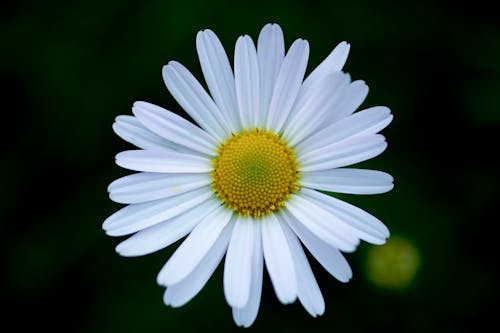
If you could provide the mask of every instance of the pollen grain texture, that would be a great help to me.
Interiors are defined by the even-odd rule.
[[[215,193],[223,204],[244,216],[261,217],[281,209],[291,194],[297,192],[300,186],[298,168],[294,151],[277,135],[268,131],[255,129],[245,131],[240,134],[235,134],[221,144],[218,150],[217,155],[212,161],[214,169],[211,174],[213,181],[212,185]]]

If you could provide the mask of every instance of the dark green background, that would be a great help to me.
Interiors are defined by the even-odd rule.
[[[146,100],[183,114],[162,83],[161,67],[170,60],[179,60],[201,79],[195,48],[196,31],[211,27],[219,36],[231,56],[236,37],[247,32],[255,39],[264,23],[275,22],[282,26],[288,47],[295,38],[306,38],[311,45],[310,70],[339,42],[347,39],[353,46],[345,69],[356,79],[364,79],[372,89],[363,106],[389,105],[396,118],[384,132],[390,145],[385,153],[361,166],[385,170],[395,176],[395,190],[385,195],[344,197],[382,219],[395,235],[405,237],[418,248],[423,263],[411,287],[396,291],[373,286],[366,277],[366,255],[371,246],[364,243],[356,253],[347,255],[355,274],[350,284],[340,284],[314,262],[313,267],[326,301],[326,313],[314,320],[297,304],[282,307],[275,297],[266,276],[259,318],[249,331],[289,332],[300,331],[357,332],[374,331],[415,332],[444,332],[473,331],[481,324],[496,323],[498,254],[495,229],[499,217],[491,215],[492,205],[498,203],[498,168],[494,155],[499,155],[500,109],[500,26],[498,13],[481,0],[461,6],[456,2],[302,1],[128,1],[9,1],[0,12],[2,120],[1,189],[2,274],[3,328],[14,322],[18,332],[27,329],[73,332],[189,332],[208,330],[221,332],[237,330],[223,296],[220,268],[199,296],[183,308],[173,309],[162,305],[162,289],[155,284],[156,274],[177,245],[144,258],[122,258],[113,251],[119,239],[107,237],[101,229],[102,221],[121,206],[107,199],[106,185],[127,172],[114,165],[114,154],[132,147],[119,139],[110,129],[115,115],[129,114],[133,101]]]

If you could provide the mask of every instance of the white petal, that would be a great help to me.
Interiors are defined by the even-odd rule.
[[[228,58],[220,41],[212,30],[205,30],[198,32],[196,40],[196,44],[198,55],[203,73],[208,87],[212,97],[232,129],[237,129],[239,124],[238,115],[236,111],[238,106],[236,98],[235,85],[234,78]]]
[[[182,65],[172,60],[168,65],[164,66],[162,71],[165,84],[172,95],[182,107],[202,128],[214,137],[221,141],[227,137],[231,132],[230,127],[227,123],[222,113],[205,90],[192,74]]]
[[[347,226],[329,212],[315,203],[310,199],[301,194],[306,189],[301,189],[300,194],[292,195],[287,204],[287,208],[297,220],[314,234],[325,242],[345,252],[350,252],[354,251],[359,243],[358,237],[349,226]]]
[[[220,206],[220,201],[215,198],[211,198],[189,210],[168,220],[139,231],[127,239],[118,244],[116,250],[120,255],[128,257],[145,255],[162,249],[170,245],[185,236],[202,220],[204,216],[210,213]]]
[[[327,126],[319,131],[318,131],[297,145],[296,150],[299,151],[309,151],[331,145],[341,141],[356,137],[364,136],[377,133],[386,127],[392,120],[392,116],[389,109],[386,107],[380,106],[378,107],[374,107],[358,112],[348,117]]]
[[[184,153],[163,151],[133,150],[122,152],[116,155],[116,164],[127,169],[137,171],[175,173],[205,173],[209,172],[213,169],[210,161],[208,158]]]
[[[283,230],[288,242],[294,263],[297,281],[297,293],[299,300],[311,316],[315,317],[324,313],[325,307],[325,303],[323,297],[305,254],[297,238],[288,225],[284,222],[282,217],[279,218]]]
[[[290,146],[294,146],[312,133],[325,122],[327,115],[330,110],[337,102],[350,82],[350,76],[341,72],[335,72],[317,81],[318,84],[307,92],[301,88],[298,97],[284,128],[283,139],[287,141]]]
[[[350,49],[350,45],[344,41],[338,44],[326,58],[311,72],[304,82],[304,85],[307,87],[314,84],[314,82],[331,73],[341,71],[347,59]]]
[[[169,286],[164,293],[164,303],[173,307],[179,307],[184,305],[197,295],[205,285],[214,272],[223,257],[228,245],[233,225],[229,222],[224,228],[212,247],[208,251],[204,257],[189,275],[179,283]]]
[[[287,241],[279,222],[275,216],[272,214],[261,219],[261,228],[262,240],[265,263],[275,291],[278,299],[281,303],[286,304],[294,302],[297,296],[297,282],[295,276],[295,269],[293,265],[293,261]]]
[[[243,308],[232,308],[233,319],[238,326],[248,327],[252,325],[257,316],[260,304],[262,288],[263,270],[263,254],[261,237],[260,232],[261,223],[255,223],[256,232],[256,236],[254,239],[252,261],[252,271],[250,295],[249,301],[247,303]]]
[[[388,236],[389,238],[389,231],[383,223],[372,215],[357,207],[328,195],[312,190],[305,188],[303,188],[300,193],[305,197],[315,200],[316,203],[330,212],[343,222],[350,225],[357,230],[361,238],[369,242],[377,244],[383,244]]]
[[[393,177],[384,172],[373,170],[345,168],[343,169],[335,169],[307,172],[302,172],[300,180],[301,186],[320,190],[340,193],[359,194],[376,194],[388,192],[393,188]]]
[[[243,129],[252,129],[254,125],[254,114],[258,113],[259,103],[259,66],[255,46],[252,40],[249,36],[243,36],[238,38],[236,43],[234,59],[235,81],[236,92],[238,104],[238,111],[241,124]]]
[[[103,224],[103,228],[109,236],[123,236],[146,228],[176,216],[192,208],[205,201],[214,194],[209,186],[172,197],[148,202],[129,205],[116,212],[105,220]]]
[[[292,108],[302,83],[307,64],[309,53],[309,46],[307,41],[299,39],[293,43],[283,61],[275,85],[267,119],[267,129],[271,129],[276,133],[280,132]]]
[[[304,226],[296,220],[290,212],[286,208],[282,215],[285,219],[285,220],[316,260],[333,276],[341,282],[348,282],[352,277],[352,271],[348,263],[341,253],[337,248],[331,246],[316,236]]]
[[[113,129],[117,135],[121,137],[124,140],[142,149],[175,151],[178,145],[163,138],[155,134],[142,125],[138,119],[132,116],[119,115],[121,116],[116,117],[115,122],[113,125]]]
[[[241,217],[237,217],[228,248],[224,268],[224,293],[228,304],[232,307],[242,308],[247,304],[250,296],[251,280],[252,271],[254,238],[261,236],[256,234],[259,221],[255,221],[251,218]]]
[[[160,136],[168,140],[202,153],[212,156],[216,154],[217,140],[206,132],[185,119],[167,110],[152,104],[144,102],[135,102],[132,110],[134,114],[145,127]]]
[[[260,105],[258,113],[256,115],[255,126],[264,128],[276,79],[285,55],[285,49],[283,33],[279,25],[275,24],[267,24],[262,29],[259,36],[257,46],[257,53],[259,62],[260,78],[259,84],[260,86]]]
[[[377,156],[383,152],[387,147],[384,136],[378,134],[358,137],[339,142],[325,147],[313,150],[303,154],[298,154],[298,160],[301,172],[323,170],[341,167],[361,162]]]
[[[203,259],[207,253],[213,246],[226,226],[231,221],[232,211],[222,206],[221,206],[204,218],[194,229],[174,253],[158,274],[157,283],[164,286],[169,286],[174,285],[180,282],[189,275],[198,265]]]
[[[173,196],[180,194],[208,185],[212,182],[211,177],[207,174],[201,173],[189,174],[155,173],[143,172],[125,176],[114,181],[107,187],[110,194],[110,198],[116,202],[127,204],[144,202]]]
[[[325,124],[329,124],[346,117],[352,114],[363,102],[368,94],[369,89],[363,80],[358,80],[351,83],[344,92],[341,99],[336,106],[334,110],[330,113],[328,118]]]

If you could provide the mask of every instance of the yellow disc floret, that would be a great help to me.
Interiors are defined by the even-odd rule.
[[[278,135],[268,131],[255,129],[233,135],[219,147],[217,156],[212,160],[214,169],[212,174],[214,192],[226,206],[245,216],[261,217],[282,208],[290,195],[299,189],[299,176],[295,153]]]

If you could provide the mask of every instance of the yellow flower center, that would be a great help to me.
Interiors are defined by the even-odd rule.
[[[263,130],[255,129],[250,131],[246,130],[240,134],[233,135],[219,147],[217,156],[212,160],[214,169],[211,174],[213,181],[212,185],[215,193],[226,206],[245,216],[261,217],[282,208],[290,195],[299,189],[299,176],[295,153],[277,134]]]

